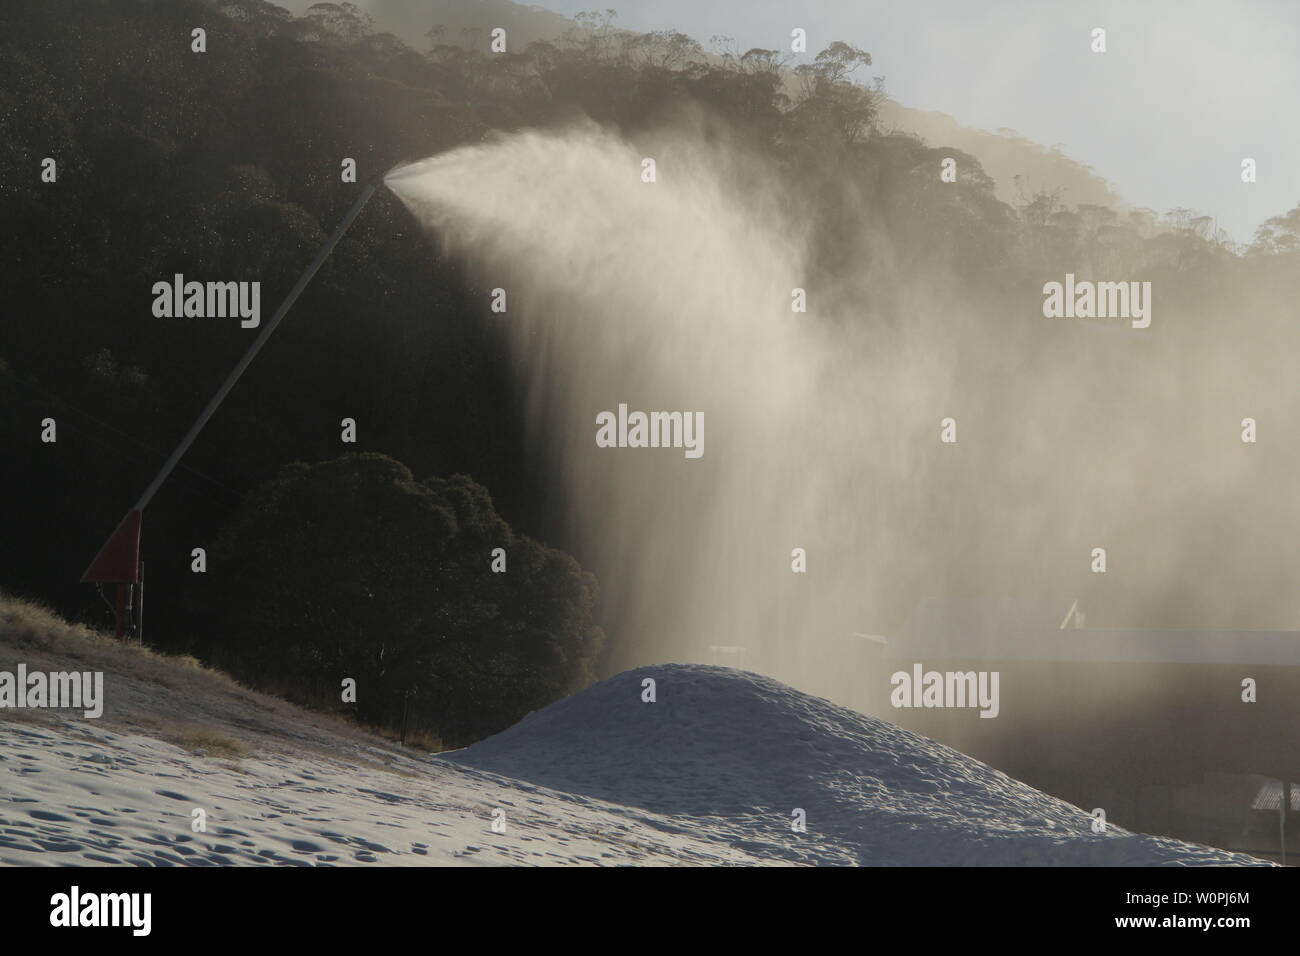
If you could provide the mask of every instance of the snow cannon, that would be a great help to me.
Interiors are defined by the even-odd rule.
[[[115,600],[111,603],[116,621],[116,633],[119,638],[129,636],[138,641],[143,641],[143,564],[140,559],[140,543],[143,512],[204,427],[230,392],[380,185],[384,183],[395,167],[364,184],[359,195],[327,241],[304,271],[283,301],[221,385],[136,503],[121,520],[81,577],[81,583],[94,583],[102,595],[102,585],[109,584],[116,588]]]

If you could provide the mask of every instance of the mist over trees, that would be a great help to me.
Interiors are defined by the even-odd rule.
[[[1249,248],[1236,248],[1195,212],[1121,211],[1041,190],[1007,204],[973,156],[882,128],[869,52],[837,41],[794,70],[776,50],[707,49],[679,32],[633,35],[615,30],[610,14],[584,15],[564,37],[493,55],[486,36],[431,31],[422,50],[381,32],[352,4],[317,3],[299,17],[261,0],[88,2],[84,0],[8,0],[0,9],[0,273],[8,294],[0,339],[0,448],[4,451],[0,583],[51,602],[63,613],[102,623],[105,609],[76,578],[250,340],[235,322],[157,319],[149,312],[151,284],[173,276],[260,280],[267,311],[283,296],[351,202],[358,187],[339,182],[340,160],[355,158],[364,181],[394,166],[504,131],[555,124],[583,114],[634,136],[688,109],[777,168],[811,232],[813,274],[848,276],[859,323],[884,329],[905,319],[905,290],[940,273],[985,315],[1037,301],[1043,281],[1066,273],[1183,277],[1188,301],[1251,277],[1285,296],[1296,292],[1300,206],[1267,221]],[[391,725],[402,694],[415,689],[429,730],[461,744],[495,731],[596,676],[600,638],[595,582],[546,507],[550,485],[527,466],[523,403],[502,317],[490,312],[488,291],[456,261],[440,257],[398,201],[380,191],[150,509],[144,542],[150,643],[222,663],[247,680],[317,695],[344,671],[362,681],[361,718]],[[340,458],[338,422],[348,416],[361,423],[363,455]],[[210,573],[190,573],[194,546],[211,548]],[[489,573],[490,551],[507,549],[510,573]],[[41,444],[39,422],[57,420],[58,444]],[[207,53],[191,53],[190,30],[207,30]],[[57,184],[40,181],[43,158],[57,160]],[[962,172],[953,184],[938,175],[949,157]]]

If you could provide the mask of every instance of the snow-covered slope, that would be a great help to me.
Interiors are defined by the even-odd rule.
[[[1088,815],[945,747],[754,674],[715,667],[668,665],[624,673],[530,716],[515,727],[474,747],[440,756],[425,756],[238,686],[224,677],[47,619],[15,621],[0,612],[0,669],[105,670],[105,713],[95,721],[67,711],[0,710],[0,865],[459,864],[840,864],[899,865],[1012,864],[1216,864],[1260,862],[1249,857],[1124,832],[1091,833]],[[642,701],[644,678],[656,680],[656,702]],[[790,827],[796,807],[806,812],[806,833]],[[194,810],[203,810],[204,830],[193,830]]]
[[[1254,858],[1108,827],[1104,834],[1093,834],[1090,815],[936,742],[752,673],[699,665],[670,665],[629,671],[532,715],[505,732],[450,757],[457,762],[672,819],[695,837],[740,848],[757,856],[794,862],[878,865],[1122,865],[1258,863]],[[643,679],[655,679],[656,702],[642,702]],[[807,832],[792,832],[794,810],[804,810]]]

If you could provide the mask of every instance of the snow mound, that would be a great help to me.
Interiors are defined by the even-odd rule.
[[[1091,833],[1087,815],[938,744],[752,674],[711,667],[663,666],[625,673],[537,713],[503,734],[454,754],[421,755],[333,719],[242,688],[229,678],[69,625],[37,607],[0,597],[0,670],[104,671],[104,716],[87,720],[78,710],[0,708],[0,866],[249,866],[606,865],[629,866],[818,864],[1193,864],[1260,863],[1252,858],[1124,832]],[[807,812],[807,832],[794,833],[789,824],[795,807]],[[642,680],[656,679],[657,702],[641,703]],[[206,828],[193,829],[199,809]]]
[[[1087,812],[1036,790],[954,750],[870,716],[866,716],[753,673],[702,665],[661,665],[626,672],[532,714],[511,729],[442,759],[554,790],[642,810],[697,838],[724,842],[747,853],[794,862],[878,865],[1189,865],[1261,864],[1256,858],[1169,839],[1133,834],[1112,824],[1097,834]],[[655,702],[643,702],[643,680],[655,680]],[[806,832],[796,832],[792,825],[798,808],[806,814]]]

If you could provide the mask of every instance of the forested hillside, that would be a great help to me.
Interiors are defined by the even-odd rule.
[[[237,322],[155,317],[151,286],[173,276],[260,280],[265,314],[283,297],[362,187],[340,180],[341,162],[355,158],[362,183],[395,166],[502,132],[565,123],[580,114],[632,136],[689,112],[707,135],[727,136],[780,171],[787,203],[808,226],[814,274],[836,275],[856,322],[884,330],[907,320],[907,289],[940,273],[992,337],[1010,301],[1037,309],[1042,282],[1068,272],[1183,276],[1182,301],[1198,302],[1247,275],[1281,301],[1296,291],[1300,209],[1279,213],[1248,250],[1231,248],[1193,211],[1130,214],[1040,191],[1009,205],[973,156],[880,127],[881,92],[867,81],[870,52],[835,42],[787,81],[784,58],[764,49],[713,57],[683,34],[625,35],[592,16],[558,39],[500,53],[436,33],[421,50],[380,32],[352,4],[316,4],[299,17],[262,0],[7,0],[0,9],[0,277],[7,298],[0,321],[1,585],[101,625],[107,609],[77,577],[251,340]],[[392,723],[408,690],[443,702],[421,713],[427,729],[459,743],[493,732],[598,675],[602,644],[599,575],[546,506],[552,485],[530,465],[517,358],[479,280],[438,250],[398,201],[381,189],[150,509],[144,548],[149,643],[215,660],[242,678],[315,702],[329,697],[340,668],[366,675],[384,690],[367,720]],[[490,583],[485,555],[502,541],[521,573]],[[372,542],[375,514],[398,515],[383,527],[412,540],[389,552]],[[342,456],[339,422],[356,419],[361,456]],[[209,550],[207,573],[191,573],[192,548]],[[939,179],[946,157],[962,170],[956,184]],[[206,29],[206,53],[191,51],[193,28]],[[56,420],[58,442],[41,442],[44,419]],[[42,181],[45,158],[56,160],[57,180]]]

